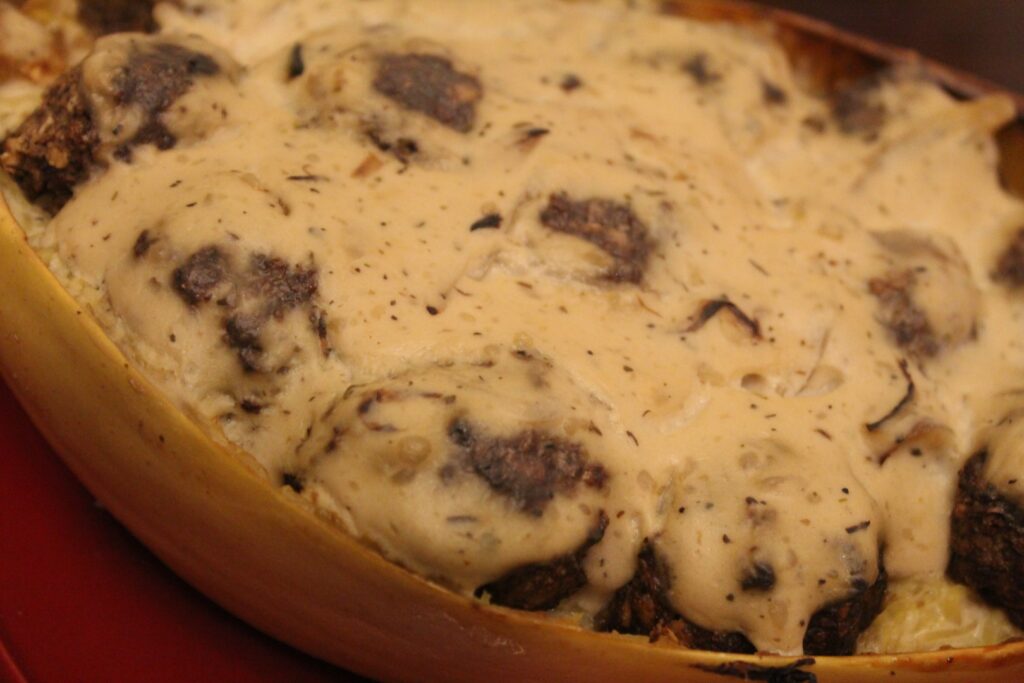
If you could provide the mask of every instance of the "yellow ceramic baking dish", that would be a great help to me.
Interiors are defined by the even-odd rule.
[[[213,441],[136,370],[46,268],[5,205],[0,209],[0,369],[32,418],[75,473],[105,506],[170,567],[206,594],[257,627],[301,649],[363,675],[393,681],[720,681],[724,680],[803,681],[1006,681],[1024,679],[1024,643],[903,655],[804,658],[736,655],[689,650],[639,637],[596,633],[555,618],[495,607],[457,595],[396,566],[310,511],[291,491],[275,489],[238,454]],[[893,62],[916,62],[936,80],[958,95],[969,97],[991,90],[986,84],[897,49],[886,47],[795,15],[724,0],[685,0],[668,4],[666,10],[706,20],[761,24],[774,32],[800,70],[823,91]],[[1010,189],[1024,189],[1024,118],[1000,133],[1004,180]]]

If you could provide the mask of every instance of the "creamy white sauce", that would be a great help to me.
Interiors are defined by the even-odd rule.
[[[890,113],[876,140],[806,125],[830,117],[827,103],[803,90],[780,48],[754,31],[661,17],[617,6],[523,1],[222,2],[160,8],[164,30],[202,35],[234,55],[243,71],[194,86],[163,118],[181,139],[173,150],[136,149],[131,165],[111,160],[51,222],[61,260],[102,299],[94,308],[124,348],[184,407],[252,454],[276,484],[284,473],[302,473],[306,495],[392,559],[466,593],[520,566],[576,551],[603,510],[611,525],[586,558],[588,588],[570,603],[591,613],[632,576],[640,544],[650,538],[670,569],[673,606],[701,627],[745,633],[760,650],[798,654],[810,615],[878,577],[879,548],[893,579],[943,573],[957,469],[981,444],[980,429],[1005,415],[1005,394],[1024,382],[1020,302],[988,277],[1001,248],[1024,219],[1024,206],[999,189],[992,132],[1013,114],[999,97],[959,104],[930,84],[899,78],[880,88]],[[213,244],[242,270],[255,252],[317,271],[327,337],[319,339],[306,307],[291,308],[262,327],[263,372],[243,372],[217,304],[187,307],[172,285],[174,272],[190,255]],[[448,480],[438,474],[455,457],[447,426],[460,415],[502,437],[533,428],[578,443],[609,473],[606,485],[557,495],[539,516],[527,514],[464,469]],[[409,51],[444,56],[484,88],[471,130],[464,134],[382,96],[372,85],[380,53]],[[610,256],[587,241],[545,228],[539,214],[557,192],[625,204],[648,229],[654,247],[640,284],[604,282]],[[894,343],[870,281],[915,272],[914,296],[935,332],[937,352],[916,355]],[[415,140],[418,150],[406,163],[370,142],[366,131]],[[724,297],[759,325],[757,336],[728,310],[692,329],[705,303]],[[777,581],[771,591],[741,590],[740,579],[753,562],[771,564]],[[368,428],[358,406],[378,389],[395,397],[379,407],[386,430]],[[1017,448],[994,460],[1007,481],[1023,470]],[[713,79],[702,85],[681,66],[702,53]],[[912,402],[871,431],[908,391],[900,360],[916,387]],[[288,81],[289,53],[301,40],[305,73]],[[132,255],[142,230],[157,240],[142,259]],[[765,81],[787,93],[784,104],[764,101]],[[501,227],[470,231],[476,220],[497,212]],[[560,87],[569,74],[582,81],[575,90]],[[533,127],[549,132],[524,143]]]

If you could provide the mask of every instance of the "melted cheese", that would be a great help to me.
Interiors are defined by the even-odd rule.
[[[988,278],[1000,248],[1024,219],[1024,206],[999,189],[992,132],[1013,114],[999,97],[960,104],[927,83],[896,77],[877,89],[890,114],[874,139],[836,129],[826,102],[803,89],[778,45],[755,31],[666,18],[612,4],[371,0],[363,2],[194,1],[159,11],[165,33],[190,32],[222,47],[244,66],[241,75],[195,87],[164,115],[180,144],[165,153],[147,147],[93,175],[47,228],[61,258],[121,346],[184,408],[254,456],[274,482],[301,475],[307,497],[390,558],[467,594],[518,567],[575,552],[604,511],[610,527],[585,559],[587,587],[567,604],[591,615],[632,576],[641,542],[651,538],[670,570],[672,606],[706,629],[744,632],[760,650],[798,654],[810,615],[878,577],[880,552],[893,579],[941,573],[946,563],[950,509],[957,471],[1006,401],[995,399],[1024,380],[1020,304]],[[441,475],[457,458],[448,429],[461,417],[502,438],[533,428],[577,444],[608,472],[606,484],[555,495],[540,514],[529,514],[465,468]],[[175,273],[190,256],[212,245],[241,273],[256,253],[319,273],[315,309],[288,306],[262,325],[259,368],[246,370],[226,338],[224,306],[186,304],[174,286]],[[472,126],[464,133],[386,97],[373,84],[380,54],[413,52],[442,56],[483,87]],[[541,214],[555,193],[625,205],[648,231],[652,251],[638,282],[609,282],[610,253],[545,224]],[[916,309],[931,325],[929,348],[896,344],[899,298],[885,299],[886,283],[912,273]],[[760,563],[775,572],[771,590],[742,589],[744,574]],[[132,254],[143,230],[153,242],[142,258]],[[287,78],[300,41],[303,70]],[[501,224],[470,230],[481,218],[498,214]],[[1020,474],[1020,455],[996,461]],[[732,303],[700,324],[709,304]],[[368,419],[367,397],[386,396]],[[415,142],[404,158],[394,145]]]

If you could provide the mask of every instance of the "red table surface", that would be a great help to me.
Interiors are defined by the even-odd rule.
[[[277,642],[236,619],[183,582],[128,534],[81,486],[32,425],[6,386],[0,381],[0,680],[16,683],[81,683],[215,681],[357,682],[362,680]]]

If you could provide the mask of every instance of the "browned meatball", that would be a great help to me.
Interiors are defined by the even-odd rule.
[[[476,590],[477,596],[488,594],[492,603],[517,609],[536,611],[553,609],[562,601],[582,589],[588,583],[582,564],[588,551],[602,540],[609,521],[606,514],[601,510],[597,522],[582,545],[574,552],[547,562],[530,564],[516,569],[499,579]]]
[[[386,54],[380,59],[373,85],[376,90],[405,108],[422,113],[450,128],[463,133],[470,131],[474,125],[477,103],[482,99],[483,89],[479,81],[473,76],[457,71],[449,59],[427,54]]]
[[[319,272],[315,265],[289,264],[280,258],[260,253],[251,253],[247,268],[238,268],[220,247],[210,245],[197,250],[173,270],[170,277],[173,290],[189,306],[198,308],[215,301],[219,309],[225,311],[223,340],[236,354],[244,370],[248,372],[266,372],[263,362],[263,331],[266,325],[282,319],[290,310],[305,309],[314,332],[320,340],[321,345],[326,351],[327,320],[316,303],[319,287]],[[138,240],[132,253],[143,258],[148,248],[140,252]],[[139,235],[144,245],[155,239],[150,235]]]
[[[52,85],[45,95],[42,105],[17,129],[6,138],[0,151],[0,165],[18,184],[28,199],[51,213],[57,213],[72,196],[75,186],[85,180],[94,169],[107,163],[100,156],[101,136],[97,123],[99,116],[83,78],[83,67],[69,71]],[[150,143],[160,149],[171,149],[178,141],[159,118],[174,102],[188,91],[197,78],[214,76],[220,72],[220,65],[211,56],[172,42],[141,38],[124,51],[124,60],[110,77],[109,107],[136,109],[141,122],[133,136],[113,151],[117,159],[130,160],[132,147]],[[97,47],[97,53],[107,49],[102,44]]]
[[[228,260],[222,250],[215,246],[208,246],[197,251],[188,257],[183,264],[173,271],[172,282],[174,289],[189,305],[196,306],[211,300],[214,290],[227,278]],[[144,255],[147,250],[134,249],[134,254]]]
[[[701,627],[683,618],[671,605],[668,598],[670,582],[667,570],[659,560],[650,541],[645,541],[638,556],[637,569],[631,581],[619,590],[598,617],[597,623],[599,630],[650,636],[653,640],[668,634],[685,647],[731,653],[754,653],[756,649],[745,636],[739,633],[727,633],[712,631]]]
[[[458,459],[462,467],[483,479],[496,493],[508,497],[519,510],[535,516],[541,516],[549,501],[557,494],[570,493],[580,484],[596,488],[603,487],[608,475],[602,465],[591,462],[583,445],[535,431],[528,431],[506,438],[488,436],[465,420],[457,419],[449,427],[449,440],[459,448]]]
[[[972,588],[988,603],[1004,609],[1013,623],[1024,629],[1024,509],[1004,495],[982,476],[988,453],[983,451],[972,457],[961,471],[952,515],[950,549],[950,559],[947,570],[950,578]]]
[[[734,653],[753,653],[757,648],[742,634],[711,631],[689,621],[680,615],[670,603],[668,597],[670,582],[667,570],[657,557],[653,544],[646,540],[638,557],[637,570],[630,582],[618,591],[597,619],[602,630],[644,635],[656,638],[668,632],[682,645],[689,648]],[[816,655],[853,655],[858,635],[869,626],[881,609],[887,585],[887,577],[883,567],[874,585],[856,584],[852,596],[815,612],[808,626],[803,643],[805,653]],[[775,583],[773,570],[768,565],[755,565],[741,577],[741,590],[771,590]]]
[[[614,264],[604,277],[610,281],[636,284],[642,282],[651,251],[651,242],[647,228],[627,205],[606,199],[594,198],[575,200],[565,193],[561,192],[550,196],[548,204],[540,214],[540,222],[549,229],[581,238],[593,244],[613,258]]]
[[[812,617],[805,634],[803,645],[806,654],[815,655],[851,655],[855,653],[857,640],[860,634],[868,628],[881,611],[887,588],[887,575],[880,561],[878,578],[873,584],[859,583],[854,586],[855,593],[848,598],[818,610]]]

